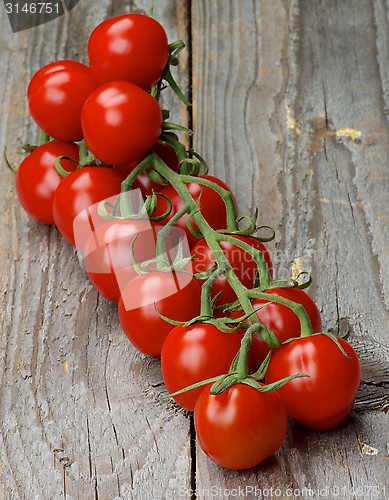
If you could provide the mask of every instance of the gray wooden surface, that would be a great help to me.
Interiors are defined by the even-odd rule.
[[[276,454],[248,472],[226,470],[209,461],[196,444],[191,417],[163,397],[165,393],[159,363],[134,351],[119,327],[117,307],[98,296],[80,268],[76,254],[55,229],[35,222],[24,213],[16,198],[13,175],[2,164],[0,208],[1,317],[0,358],[0,500],[222,499],[233,498],[389,498],[389,431],[387,411],[389,407],[389,230],[388,100],[389,96],[389,0],[155,0],[155,16],[166,28],[170,42],[180,37],[188,43],[177,78],[194,103],[190,113],[169,95],[164,100],[175,121],[195,127],[194,146],[210,164],[211,172],[227,181],[235,193],[241,214],[251,213],[259,206],[260,222],[274,227],[277,237],[271,248],[278,279],[300,269],[311,272],[314,280],[309,292],[319,305],[326,330],[345,331],[347,317],[352,329],[352,340],[363,365],[362,382],[354,410],[340,427],[326,432],[312,432],[291,421],[286,442]],[[93,28],[106,17],[127,12],[148,12],[149,2],[141,0],[82,0],[67,16],[13,35],[3,4],[0,8],[0,146],[16,151],[24,141],[36,142],[39,133],[28,114],[25,93],[30,78],[40,66],[65,57],[87,63],[86,42]],[[12,154],[11,161],[17,167],[21,157]]]

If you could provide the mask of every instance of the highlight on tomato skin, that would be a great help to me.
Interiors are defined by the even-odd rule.
[[[166,338],[162,348],[161,361],[162,372],[165,386],[169,393],[173,393],[191,385],[216,376],[228,373],[229,368],[241,345],[242,332],[223,333],[215,326],[208,323],[197,323],[188,327],[178,326],[172,329]],[[172,397],[178,404],[189,411],[194,411],[196,402],[204,387],[199,387]]]
[[[97,214],[98,202],[110,197],[119,195],[121,191],[121,184],[124,179],[123,175],[111,168],[100,166],[89,166],[76,170],[65,177],[61,182],[55,192],[53,204],[53,212],[55,224],[62,235],[71,245],[79,250],[83,251],[87,239],[91,231],[95,228],[91,227],[91,220],[95,218],[94,212]],[[78,217],[76,226],[74,225],[77,216],[82,213],[83,216]]]
[[[268,384],[297,373],[306,373],[309,377],[293,379],[277,391],[285,404],[288,415],[307,427],[316,430],[325,430],[336,426],[346,418],[354,403],[361,379],[361,365],[357,354],[351,345],[341,338],[336,339],[347,355],[344,355],[334,340],[324,334],[299,338],[274,350],[265,377],[266,384]]]
[[[197,439],[202,449],[210,459],[222,466],[231,469],[244,469],[251,468],[259,464],[278,450],[286,437],[287,429],[287,416],[284,403],[277,392],[261,392],[251,386],[243,384],[235,384],[220,395],[210,395],[210,384],[204,388],[197,401],[194,413],[194,420]]]
[[[112,165],[128,164],[143,158],[158,141],[162,131],[162,112],[159,104],[154,97],[133,83],[122,81],[116,81],[103,84],[90,94],[82,109],[81,118],[82,129],[85,142],[88,148],[100,161]]]
[[[143,353],[160,359],[163,344],[167,336],[174,326],[160,317],[159,314],[167,318],[182,322],[189,321],[200,314],[201,288],[195,279],[186,273],[173,271],[174,272],[155,271],[137,276],[127,284],[121,294],[118,309],[120,322],[124,332],[136,349]]]
[[[64,155],[74,159],[76,163],[64,158],[60,162],[62,167],[69,172],[76,170],[79,157],[79,149],[77,144],[58,141],[52,141],[41,145],[29,154],[21,163],[16,173],[15,186],[17,196],[21,205],[26,212],[37,221],[50,225],[54,225],[53,205],[55,192],[58,186],[63,179],[61,175],[55,170],[55,162],[58,156]]]
[[[131,249],[133,244],[134,256],[138,265],[145,261],[156,257],[156,246],[158,231],[161,227],[147,219],[135,219],[122,220],[118,219],[107,221],[92,231],[86,242],[84,249],[84,266],[90,280],[98,292],[109,301],[119,303],[121,292],[127,283],[139,275],[134,267]]]
[[[100,85],[112,81],[127,81],[137,85],[146,91],[150,90],[152,86],[156,85],[162,76],[169,59],[169,49],[166,32],[159,22],[149,16],[138,14],[125,14],[107,19],[98,25],[90,36],[87,48],[91,72],[96,82]]]
[[[81,114],[83,106],[90,94],[98,87],[92,76],[89,67],[79,62],[70,60],[63,60],[54,62],[43,67],[35,73],[29,84],[27,91],[27,99],[31,116],[40,129],[56,140],[69,142],[82,140],[83,136],[81,121]]]

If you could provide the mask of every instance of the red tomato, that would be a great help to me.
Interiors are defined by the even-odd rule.
[[[113,302],[119,302],[121,292],[129,281],[139,275],[134,269],[131,253],[131,248],[134,238],[138,235],[133,247],[136,260],[138,264],[156,257],[156,243],[158,231],[161,226],[147,220],[112,220],[98,227],[87,239],[84,250],[84,265],[90,280],[99,293],[107,299]]]
[[[342,347],[349,357],[345,356],[332,339],[325,335],[315,335],[300,338],[275,350],[272,355],[265,378],[267,384],[271,383],[288,376],[303,373],[310,376],[308,377],[293,379],[277,391],[285,404],[288,415],[309,428],[320,430],[332,428],[342,422],[352,408],[360,384],[361,372],[360,363],[357,354],[350,344],[341,338],[338,339]]]
[[[201,447],[208,457],[224,467],[232,469],[244,469],[254,467],[277,451],[284,441],[287,430],[287,417],[285,407],[277,392],[265,393],[245,384],[236,384],[219,395],[211,395],[209,385],[204,389],[197,401],[194,413],[195,428],[198,441]]]
[[[61,233],[72,246],[77,246],[78,250],[83,250],[87,238],[94,229],[93,220],[96,220],[97,214],[97,207],[89,208],[107,198],[120,194],[123,177],[120,173],[111,168],[99,166],[91,166],[82,168],[73,172],[64,178],[59,185],[54,195],[53,212],[55,224]],[[83,212],[81,220],[77,219],[77,228],[73,227],[77,215]],[[75,228],[77,232],[77,241],[75,241]]]
[[[157,21],[150,17],[138,14],[123,14],[106,20],[97,26],[90,36],[88,43],[88,55],[91,72],[99,85],[113,81],[127,81],[133,83],[147,91],[160,80],[168,61],[169,55],[169,50],[166,33],[163,28]]]
[[[165,386],[170,394],[203,380],[228,373],[231,364],[240,347],[242,336],[239,332],[229,333],[223,333],[215,326],[211,324],[198,323],[186,328],[179,326],[175,327],[168,335],[163,345],[161,358],[162,370]],[[175,401],[189,411],[193,411],[198,398],[204,388],[200,387],[173,397]]]
[[[169,144],[162,142],[157,142],[152,149],[172,170],[177,172],[179,164],[178,158],[174,148]],[[153,181],[144,173],[142,173],[137,176],[137,181],[144,198],[154,192],[159,192],[166,187]],[[127,176],[131,173],[130,172],[141,162],[138,160],[128,165],[120,165],[114,167]]]
[[[33,77],[28,87],[27,92],[30,114],[39,127],[50,136],[61,141],[77,141],[83,138],[81,123],[81,110],[87,98],[97,87],[87,66],[78,62],[65,60],[52,63],[40,69]]]
[[[79,158],[79,149],[76,144],[53,141],[44,144],[40,146],[27,156],[21,163],[16,175],[15,185],[18,198],[25,211],[35,219],[46,224],[54,225],[53,208],[53,201],[55,190],[63,178],[55,169],[55,161],[57,157],[63,155],[71,157],[78,162]],[[68,160],[62,159],[60,163],[63,168],[68,171],[72,171],[76,169],[78,165]]]
[[[237,246],[225,241],[221,241],[220,246],[225,256],[231,265],[240,282],[247,288],[253,287],[257,270],[257,265],[251,256],[244,250]],[[193,273],[197,273],[204,272],[213,266],[216,260],[206,241],[201,238],[195,246],[190,254],[195,258],[191,263],[193,267]],[[216,305],[234,302],[237,298],[235,293],[223,274],[214,283],[212,289],[212,296],[222,292],[216,302]],[[270,254],[263,244],[263,243],[252,237],[230,235],[239,240],[246,243],[263,253],[264,258],[272,276],[273,270]]]
[[[144,157],[149,150],[153,147],[158,140],[162,130],[162,116],[161,109],[156,99],[139,87],[129,82],[118,81],[104,84],[95,90],[86,101],[81,114],[81,121],[85,142],[91,152],[103,162],[114,165],[130,163]]]
[[[160,358],[163,342],[174,326],[159,317],[155,309],[165,317],[184,322],[193,318],[200,313],[201,289],[200,285],[186,273],[153,271],[139,276],[129,282],[122,292],[119,302],[119,318],[122,328],[133,345],[140,351],[156,358]]]
[[[299,337],[301,333],[301,326],[298,317],[289,307],[273,302],[260,309],[256,314],[260,322],[265,324],[277,337],[280,342],[282,343],[291,338]],[[295,288],[274,288],[266,291],[266,293],[288,299],[294,302],[302,304],[308,315],[312,325],[313,333],[320,333],[322,330],[322,324],[319,310],[314,302],[305,291]],[[255,339],[262,345],[262,349],[258,348],[261,353],[261,361],[263,354],[270,352],[266,344],[262,339]],[[252,300],[252,305],[254,309],[263,304],[269,302],[261,299],[256,298]],[[242,315],[242,312],[238,313],[233,312],[230,317],[237,317]]]
[[[225,204],[220,195],[211,188],[207,186],[203,186],[195,182],[187,183],[187,187],[192,197],[196,202],[200,197],[199,204],[199,209],[207,222],[214,229],[225,229],[227,224],[226,211]],[[172,204],[172,210],[165,220],[166,222],[172,218],[183,206],[182,199],[173,186],[167,186],[160,192],[169,198]],[[186,225],[187,215],[184,215],[175,225],[181,227],[185,232],[187,236],[189,247],[192,249],[199,240],[199,239],[192,235]],[[167,208],[166,200],[160,199],[157,208],[153,214],[153,218],[159,216],[166,212]],[[225,189],[231,191],[225,183],[219,179],[209,175],[201,177],[213,182]],[[197,224],[193,224],[194,229],[198,230]]]

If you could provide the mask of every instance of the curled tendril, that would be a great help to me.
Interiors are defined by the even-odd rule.
[[[191,155],[195,157],[198,161],[200,165],[200,168],[202,168],[201,173],[199,170],[199,173],[197,175],[203,176],[208,174],[209,170],[208,164],[206,162],[199,154],[192,149],[191,149],[187,152]]]
[[[200,163],[196,160],[189,158],[185,158],[180,161],[178,169],[178,173],[186,175],[197,176],[199,172],[200,168]]]
[[[67,171],[62,167],[62,166],[60,162],[63,159],[69,160],[78,165],[78,162],[69,156],[61,155],[62,156],[58,156],[55,161],[55,168],[58,173],[63,177],[65,177],[71,173]]]
[[[192,224],[192,217],[201,210],[197,209],[188,214],[188,216],[186,220],[186,224],[188,229],[192,235],[199,239],[201,239],[203,238],[203,234],[199,231],[194,229],[193,225]]]
[[[255,237],[258,241],[263,242],[269,242],[275,239],[275,232],[273,228],[271,226],[265,225],[261,225],[256,228],[257,232],[261,230],[262,229],[266,229],[271,231],[271,235],[267,237],[263,237],[257,236]]]
[[[154,222],[159,222],[163,220],[170,215],[172,209],[172,205],[171,201],[167,196],[162,193],[155,192],[154,195],[163,197],[166,201],[167,205],[167,209],[161,216],[153,217],[152,218],[152,213],[156,210],[156,204],[154,208],[154,209],[150,214],[150,220]]]

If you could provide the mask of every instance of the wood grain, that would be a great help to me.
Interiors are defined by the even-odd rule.
[[[313,283],[308,291],[319,305],[325,328],[336,333],[346,330],[346,317],[352,329],[351,341],[360,355],[363,366],[363,379],[355,409],[388,409],[388,368],[387,259],[388,237],[383,225],[388,213],[385,201],[387,173],[388,127],[386,106],[387,84],[387,5],[383,2],[362,2],[356,10],[354,2],[271,1],[245,2],[244,9],[239,2],[196,2],[192,3],[193,23],[193,70],[195,114],[195,145],[221,177],[225,178],[237,194],[242,210],[246,213],[259,206],[260,223],[272,225],[277,232],[273,253],[278,279],[288,277],[294,267],[312,273]],[[280,451],[263,464],[247,473],[225,471],[209,462],[198,448],[197,484],[198,498],[208,499],[213,485],[217,493],[213,498],[225,498],[225,492],[247,488],[253,498],[265,489],[278,488],[284,497],[294,489],[298,493],[309,487],[318,495],[327,485],[334,494],[339,487],[344,498],[356,487],[364,488],[362,498],[387,497],[388,434],[386,413],[366,412],[352,415],[337,429],[323,433],[310,432],[291,422],[288,437]],[[336,132],[345,128],[362,133],[355,139]],[[375,455],[367,456],[365,444],[372,445]],[[309,490],[300,495],[308,499]]]
[[[2,314],[1,385],[0,499],[53,499],[174,498],[178,482],[188,487],[191,481],[189,420],[170,400],[165,400],[159,363],[135,352],[121,330],[115,306],[98,296],[80,267],[77,256],[56,230],[35,222],[23,212],[16,199],[12,176],[3,166],[1,210]],[[106,17],[125,12],[148,12],[148,2],[93,2],[84,1],[69,14],[50,23],[18,34],[12,34],[3,8],[1,11],[1,61],[6,69],[2,74],[1,142],[11,151],[20,148],[20,142],[37,140],[38,132],[28,115],[25,93],[28,82],[38,68],[54,60],[66,58],[87,62],[86,43],[91,30]],[[170,41],[187,37],[186,2],[170,2],[155,6],[155,15],[164,22]],[[186,109],[171,102],[171,96],[164,105],[171,107],[175,120],[187,125]],[[184,55],[183,65],[177,77],[186,90],[188,69]],[[11,154],[12,162],[18,164],[20,157]]]
[[[353,413],[337,429],[314,433],[291,421],[285,443],[275,455],[250,471],[228,471],[211,462],[195,444],[191,418],[166,398],[159,363],[136,352],[123,335],[117,318],[117,307],[98,296],[79,265],[77,256],[56,230],[33,221],[21,208],[15,195],[13,175],[2,166],[0,203],[1,321],[0,378],[0,499],[68,499],[189,499],[266,498],[292,494],[294,498],[352,498],[389,498],[388,471],[389,337],[388,331],[389,279],[388,203],[388,153],[389,45],[388,0],[351,1],[313,0],[160,0],[155,3],[155,15],[168,32],[169,42],[181,37],[188,45],[175,76],[186,93],[193,96],[193,106],[189,111],[168,94],[162,104],[172,110],[172,121],[194,126],[194,147],[208,162],[212,173],[227,181],[235,194],[241,215],[259,209],[259,222],[275,228],[276,240],[270,246],[278,280],[289,276],[293,269],[309,271],[314,279],[309,292],[319,305],[325,328],[336,333],[346,331],[346,317],[352,329],[351,341],[360,356],[363,370],[361,386]],[[93,28],[106,17],[127,12],[148,12],[149,2],[138,0],[82,0],[69,14],[45,25],[12,35],[4,8],[0,8],[0,146],[7,145],[9,152],[19,149],[22,142],[38,140],[38,132],[28,113],[25,95],[27,83],[38,68],[57,59],[68,58],[87,63],[86,42]],[[22,157],[12,153],[9,160],[17,167]],[[361,134],[350,138],[352,129]]]

